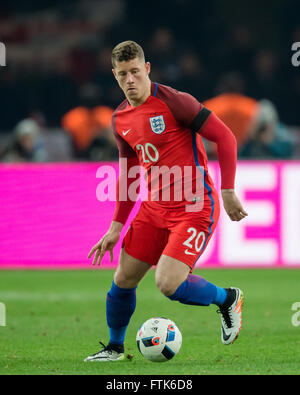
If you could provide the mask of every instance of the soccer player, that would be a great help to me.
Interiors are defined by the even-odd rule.
[[[236,149],[236,140],[232,132],[212,113],[190,95],[151,81],[149,77],[150,71],[150,63],[145,61],[144,52],[140,45],[132,41],[126,41],[117,45],[112,52],[113,73],[126,98],[114,112],[112,121],[114,133],[119,150],[120,164],[120,173],[117,185],[117,202],[111,225],[107,232],[91,250],[88,256],[90,259],[95,252],[92,265],[100,264],[106,250],[113,261],[113,249],[120,237],[120,233],[135,203],[133,199],[128,197],[132,184],[137,179],[130,175],[132,168],[141,165],[147,171],[149,198],[142,203],[138,213],[132,222],[124,238],[118,266],[115,272],[113,282],[106,299],[106,313],[109,332],[109,343],[94,355],[87,357],[84,361],[116,361],[124,358],[124,341],[127,327],[136,305],[136,287],[152,265],[156,265],[155,279],[158,289],[171,300],[190,305],[207,306],[213,304],[219,306],[218,311],[221,315],[221,339],[224,344],[231,344],[237,337],[241,328],[241,313],[243,301],[243,292],[237,287],[222,288],[197,275],[192,274],[194,265],[205,249],[215,229],[219,215],[219,205],[218,196],[207,170],[207,158],[202,141],[201,136],[216,143],[221,174],[221,192],[225,210],[232,221],[239,221],[247,215],[234,191],[234,184],[237,158]],[[184,177],[186,168],[193,170],[184,182],[190,185],[192,192],[196,187],[197,181],[201,180],[202,190],[193,199],[185,196],[178,198],[178,194],[184,188],[178,184]],[[155,167],[162,170],[161,175],[166,175],[165,169],[182,169],[182,179],[170,178],[168,183],[160,183],[157,173],[150,171]],[[170,193],[170,199],[162,199],[161,195],[168,188]],[[152,181],[156,187],[151,192]],[[121,196],[125,190],[127,199]]]

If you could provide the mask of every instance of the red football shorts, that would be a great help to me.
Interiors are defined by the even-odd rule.
[[[213,191],[211,196],[205,202],[203,209],[198,212],[186,212],[185,207],[181,208],[171,208],[167,209],[163,208],[154,202],[142,202],[140,209],[136,216],[133,220],[124,238],[122,245],[126,253],[135,258],[152,265],[156,265],[161,255],[163,254],[178,260],[188,265],[193,270],[195,264],[206,248],[216,226],[219,217],[220,209],[217,193]]]

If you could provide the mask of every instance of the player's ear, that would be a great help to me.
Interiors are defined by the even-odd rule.
[[[115,78],[117,79],[116,73],[115,69],[112,69],[112,72]]]
[[[150,62],[146,62],[145,64],[146,70],[147,75],[149,75],[151,70],[151,66]]]

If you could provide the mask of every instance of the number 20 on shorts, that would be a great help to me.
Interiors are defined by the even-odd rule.
[[[205,233],[202,231],[198,233],[196,229],[194,227],[190,227],[187,229],[187,233],[191,233],[191,234],[182,244],[191,249],[195,249],[197,253],[198,251],[199,253],[202,248],[205,240]]]

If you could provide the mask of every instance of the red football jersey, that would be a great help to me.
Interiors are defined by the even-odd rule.
[[[212,118],[212,113],[208,110],[191,95],[157,83],[151,83],[151,94],[144,103],[137,107],[132,107],[127,100],[121,103],[113,115],[113,129],[119,149],[119,158],[138,158],[140,165],[146,168],[149,194],[148,200],[156,201],[159,205],[169,207],[177,207],[190,204],[201,199],[204,205],[208,204],[213,205],[212,196],[213,182],[208,173],[207,164],[207,157],[200,134],[218,143],[219,139],[223,136],[226,147],[220,145],[219,156],[223,188],[233,188],[236,159],[236,153],[234,145],[230,148],[229,141],[232,135],[228,139],[228,127]],[[199,178],[202,186],[200,197],[199,192]],[[169,193],[163,194],[169,188]],[[162,176],[168,174],[170,178]],[[225,138],[227,132],[227,141]]]

